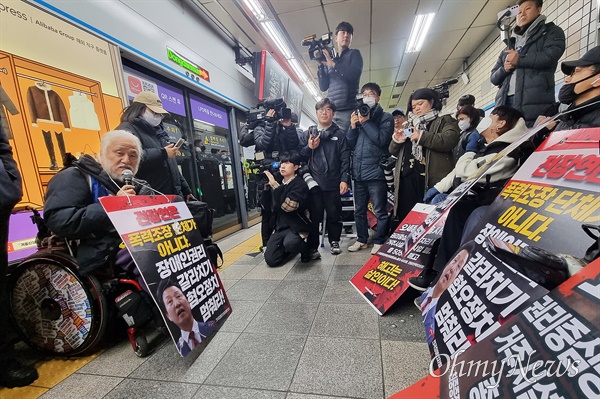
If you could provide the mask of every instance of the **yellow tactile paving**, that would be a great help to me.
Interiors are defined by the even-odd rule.
[[[102,350],[96,353],[86,357],[67,359],[50,358],[42,360],[36,363],[36,367],[40,377],[31,385],[27,387],[10,389],[4,388],[0,388],[0,399],[34,399],[38,398],[48,390],[74,373],[102,353]],[[246,254],[254,252],[259,252],[262,240],[260,234],[257,234],[224,253],[224,262],[219,271],[223,270],[232,264]]]

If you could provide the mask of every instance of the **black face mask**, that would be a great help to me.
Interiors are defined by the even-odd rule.
[[[574,102],[577,98],[577,97],[593,88],[592,86],[580,93],[575,93],[575,86],[580,83],[596,76],[597,74],[592,75],[580,80],[576,82],[572,82],[568,84],[564,84],[559,91],[558,95],[558,99],[560,103],[565,104],[570,104]]]

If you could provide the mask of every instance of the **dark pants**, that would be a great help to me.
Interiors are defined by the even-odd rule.
[[[373,239],[373,244],[383,244],[386,239],[388,224],[387,199],[387,186],[385,180],[374,180],[370,181],[353,181],[355,210],[355,222],[357,230],[358,241],[362,243],[366,243],[368,239],[368,232],[367,209],[370,197],[373,202],[374,212],[377,219],[377,227],[376,234]]]
[[[319,236],[320,232],[319,225],[323,220],[324,216],[323,212],[326,211],[326,226],[328,234],[328,238],[329,242],[339,242],[341,237],[342,225],[341,214],[342,206],[341,197],[338,191],[322,191],[318,188],[310,191],[310,216],[312,223],[308,238],[308,247],[312,250],[316,250],[319,245]]]
[[[11,209],[0,209],[0,369],[4,369],[14,357],[13,340],[15,336],[14,331],[10,328],[12,325],[9,318],[8,296],[7,287],[7,273],[8,265],[7,246],[8,238],[9,218],[11,213]]]
[[[272,202],[272,194],[271,190],[263,190],[260,199],[262,222],[261,227],[262,245],[266,246],[273,231]]]
[[[461,245],[461,240],[464,228],[468,218],[477,208],[481,206],[479,201],[463,198],[456,203],[450,210],[448,214],[440,241],[438,252],[433,265],[433,269],[441,273],[448,262]]]
[[[288,228],[274,232],[269,239],[264,256],[266,262],[268,266],[273,267],[282,265],[291,257],[299,253],[305,252],[307,248],[306,242],[301,238],[299,234],[295,233]]]

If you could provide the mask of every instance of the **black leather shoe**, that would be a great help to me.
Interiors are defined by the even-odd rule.
[[[9,388],[22,387],[29,385],[35,381],[38,377],[37,370],[33,367],[24,365],[16,360],[12,360],[7,367],[0,371],[0,386]]]

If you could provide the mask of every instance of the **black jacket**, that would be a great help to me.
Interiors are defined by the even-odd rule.
[[[9,144],[8,139],[0,124],[0,210],[8,212],[22,199],[22,183],[21,176],[12,155],[12,149]]]
[[[108,177],[99,164],[90,155],[84,155],[79,160],[74,162],[74,166],[63,169],[49,180],[45,198],[43,217],[48,228],[55,234],[63,238],[80,240],[77,252],[77,263],[82,273],[87,273],[101,266],[106,265],[109,259],[118,251],[121,240],[101,204],[95,201],[94,196],[91,190],[89,176],[94,176],[111,194],[115,194],[120,189]],[[142,191],[142,187],[136,184],[136,191],[142,194],[150,194]]]
[[[266,121],[256,126],[253,131],[255,147],[255,151],[264,151],[266,158],[272,159],[271,153],[274,151],[278,151],[280,156],[286,153],[289,154],[297,152],[299,144],[298,134],[294,125],[284,126],[278,121]]]
[[[560,121],[554,130],[556,131],[594,127],[600,127],[600,96],[599,96],[577,106],[572,105],[567,110],[569,113],[560,118]],[[599,102],[597,104],[589,105],[595,102]]]
[[[115,130],[125,130],[130,132],[139,138],[142,144],[143,152],[141,161],[137,176],[139,178],[147,181],[151,187],[165,194],[169,194],[180,195],[184,198],[192,192],[188,184],[179,171],[176,158],[168,158],[167,153],[164,147],[168,145],[168,135],[163,129],[161,124],[158,128],[154,128],[143,119],[139,117],[130,122],[123,122]]]
[[[388,148],[392,137],[394,126],[392,115],[384,111],[378,103],[371,111],[369,120],[356,129],[349,128],[346,137],[350,149],[354,151],[352,159],[352,179],[359,181],[385,180],[385,176],[383,170],[380,166],[381,159],[389,155]]]
[[[328,98],[333,101],[338,111],[352,109],[356,109],[356,96],[358,93],[360,78],[363,67],[363,59],[359,49],[345,49],[339,57],[334,58],[335,63],[335,67],[330,69],[324,64],[320,64],[318,68],[318,78],[320,91],[327,92]]]
[[[338,191],[341,182],[350,183],[349,167],[350,163],[350,151],[347,144],[345,133],[334,123],[327,129],[321,133],[321,140],[319,146],[313,150],[307,144],[299,150],[301,156],[308,161],[311,174],[319,186],[322,191]],[[305,132],[306,138],[308,141],[308,132]]]
[[[308,196],[309,192],[308,187],[304,181],[300,176],[297,176],[287,184],[281,184],[277,189],[273,190],[273,209],[276,220],[275,225],[277,230],[283,229],[289,227],[294,233],[308,232],[310,228],[310,220],[307,215],[308,201]],[[290,212],[285,211],[282,207],[287,198],[298,203],[299,207],[295,210]]]
[[[523,112],[527,126],[531,127],[539,115],[547,115],[546,110],[553,104],[555,96],[555,73],[558,61],[565,50],[565,36],[563,30],[553,23],[540,23],[534,27],[521,51],[516,68],[512,73],[506,72],[503,66],[507,54],[503,50],[491,72],[491,83],[500,88],[496,97],[496,106],[505,105],[511,74],[516,72],[516,83],[513,107]]]

